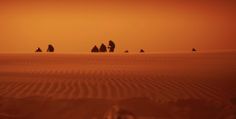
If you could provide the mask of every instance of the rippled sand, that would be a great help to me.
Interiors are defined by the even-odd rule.
[[[113,119],[114,113],[127,116],[120,116],[121,118],[154,119],[232,119],[236,118],[236,52],[226,52],[224,53],[200,53],[194,54],[190,53],[168,54],[0,54],[0,119],[96,119]],[[116,111],[113,110],[116,106]]]

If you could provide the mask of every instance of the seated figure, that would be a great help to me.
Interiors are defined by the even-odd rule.
[[[101,44],[99,51],[100,52],[107,52],[107,49],[105,45],[103,44]]]
[[[35,52],[42,52],[41,48],[39,47],[38,47]]]
[[[96,45],[92,48],[91,52],[99,52],[99,50],[97,46]]]
[[[49,44],[48,47],[47,52],[54,52],[54,48],[53,45]]]

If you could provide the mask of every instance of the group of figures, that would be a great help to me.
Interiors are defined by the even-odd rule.
[[[109,49],[109,52],[114,52],[115,50],[115,43],[114,42],[110,40],[108,46],[108,47],[104,44],[102,43],[99,49],[96,45],[91,49],[91,52],[107,52]]]
[[[48,47],[47,52],[54,52],[54,48],[53,45],[49,44]],[[43,52],[41,48],[39,47],[38,47],[35,52]]]
[[[102,43],[99,49],[96,45],[91,49],[91,53],[92,51],[93,53],[96,52],[109,52],[107,51],[112,52],[116,51],[115,50],[115,43],[114,42],[110,40],[108,46],[108,47],[104,44]],[[49,44],[46,52],[54,52],[55,49],[54,49],[53,45]],[[43,52],[41,48],[39,47],[34,51],[37,52]],[[197,50],[196,48],[192,48],[192,52],[194,53],[198,51]],[[139,52],[141,53],[144,53],[144,50],[142,49],[141,48]],[[124,53],[128,53],[130,51],[126,50],[125,49]]]

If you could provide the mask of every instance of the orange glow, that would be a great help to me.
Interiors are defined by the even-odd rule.
[[[59,1],[54,0],[42,1],[36,1],[0,1],[0,52],[33,52],[37,47],[41,47],[45,51],[48,44],[54,44],[57,52],[89,52],[92,46],[106,43],[110,40],[116,41],[117,47],[117,51],[122,52],[127,49],[132,52],[136,52],[141,48],[151,52],[166,51],[187,51],[194,47],[204,50],[227,49],[236,49],[236,37],[235,33],[236,29],[236,19],[235,15],[236,11],[236,2],[212,1],[196,1],[187,2],[183,0],[177,2],[173,0],[168,2],[145,0],[139,0],[127,2],[125,1],[114,1],[106,0],[89,2],[81,1],[77,2],[69,0]]]

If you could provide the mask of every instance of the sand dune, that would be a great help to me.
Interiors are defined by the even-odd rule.
[[[64,54],[0,54],[0,119],[16,118],[29,119],[50,119],[54,118],[61,119],[75,118],[92,119],[106,118],[103,116],[115,105],[133,114],[137,119],[149,119],[160,118],[171,119],[208,118],[216,119],[220,118],[225,119],[232,119],[236,117],[234,100],[236,97],[236,61],[236,53],[226,53],[176,54],[79,54],[81,55],[72,54],[68,55]]]

